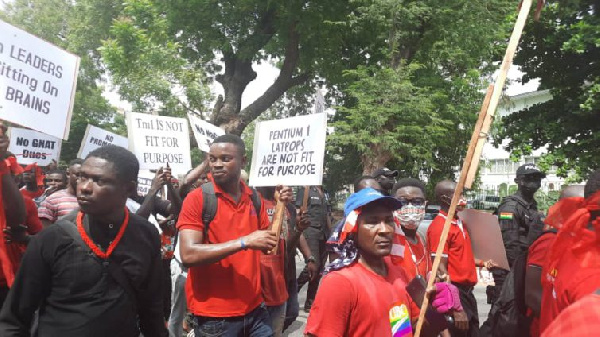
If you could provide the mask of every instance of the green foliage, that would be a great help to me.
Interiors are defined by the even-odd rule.
[[[432,185],[444,178],[454,179],[456,170],[465,154],[468,141],[483,98],[482,89],[486,86],[484,79],[493,69],[492,65],[502,57],[506,40],[515,20],[508,15],[514,12],[514,2],[505,0],[474,2],[470,1],[404,1],[379,0],[375,1],[357,1],[360,7],[350,15],[347,24],[354,31],[372,31],[368,52],[371,57],[364,67],[344,72],[344,76],[337,87],[341,92],[337,97],[341,107],[335,117],[335,133],[330,139],[328,149],[344,159],[338,162],[361,162],[363,172],[369,173],[377,166],[385,165],[399,170],[402,176],[428,178]],[[348,182],[354,177],[345,177]]]
[[[80,56],[81,61],[69,139],[62,142],[61,161],[67,162],[75,158],[88,123],[123,135],[127,133],[123,116],[116,114],[115,110],[102,95],[103,88],[98,85],[102,71],[99,61],[99,56],[96,50],[100,45],[101,39],[107,35],[112,17],[119,7],[117,1],[82,0],[76,2],[61,0],[16,0],[6,4],[4,10],[0,12],[0,18],[58,46]]]
[[[100,50],[104,61],[110,70],[114,84],[118,85],[120,94],[126,99],[133,103],[135,111],[144,112],[160,111],[162,115],[185,117],[187,112],[195,112],[201,115],[206,111],[207,100],[210,99],[210,92],[205,80],[200,62],[184,59],[180,54],[182,46],[168,34],[169,24],[167,17],[150,1],[136,1],[124,1],[124,7],[120,16],[114,21],[110,30],[111,38],[105,40]]]
[[[600,14],[597,1],[563,1],[552,3],[543,11],[539,22],[528,22],[519,53],[514,62],[520,65],[525,73],[524,81],[536,78],[541,79],[541,89],[550,89],[553,99],[549,101],[512,114],[502,120],[503,126],[496,137],[497,144],[506,137],[511,139],[508,149],[519,155],[529,153],[534,149],[547,146],[548,152],[539,163],[542,168],[557,167],[557,175],[568,178],[570,182],[579,181],[590,171],[598,167],[598,159],[600,155],[600,125],[598,117],[600,112],[600,68],[597,63],[600,58]]]

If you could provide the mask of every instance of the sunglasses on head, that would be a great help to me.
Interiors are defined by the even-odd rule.
[[[421,198],[415,198],[411,199],[403,198],[397,198],[400,202],[402,206],[406,206],[410,204],[414,206],[421,206],[425,204],[425,199]]]

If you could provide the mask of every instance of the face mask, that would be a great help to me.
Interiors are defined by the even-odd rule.
[[[467,202],[466,199],[462,198],[461,197],[458,201],[456,209],[457,212],[463,211],[466,207],[467,206]]]
[[[394,211],[394,216],[401,226],[411,230],[415,230],[423,219],[425,212],[425,205],[416,206],[411,204],[404,206],[401,209]]]

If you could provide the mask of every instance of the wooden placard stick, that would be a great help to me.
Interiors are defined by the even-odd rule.
[[[488,108],[480,130],[472,135],[471,140],[479,138],[481,130],[485,130],[486,126],[490,124],[501,94],[506,78],[508,70],[511,64],[517,47],[528,15],[532,4],[532,0],[524,0],[523,2],[504,57],[500,73],[496,81]],[[471,142],[463,164],[460,177],[454,193],[436,252],[436,256],[432,268],[432,272],[428,280],[427,289],[433,286],[441,260],[443,249],[446,243],[452,219],[454,218],[458,201],[462,194],[468,173],[472,163],[479,162],[481,153],[475,156],[476,145]],[[420,311],[414,336],[419,337],[423,326],[425,313],[429,304],[429,298],[425,295]]]
[[[285,205],[280,199],[280,193],[276,189],[274,196],[276,203],[275,212],[272,219],[271,227],[271,231],[275,232],[277,239],[277,243],[275,247],[268,254],[277,254],[278,251],[279,239],[281,235],[283,218],[284,218]]]
[[[487,139],[487,130],[483,130],[484,123],[486,118],[489,105],[494,89],[494,85],[490,84],[486,93],[479,115],[477,122],[470,141],[469,149],[473,146],[474,148],[473,157],[479,159],[481,155],[481,151],[483,147],[483,143],[480,148],[480,146],[482,139]],[[480,161],[474,162],[472,161],[469,166],[467,176],[466,174],[465,188],[470,189],[474,180],[478,165]]]
[[[304,186],[303,201],[302,200],[301,211],[303,212],[307,212],[308,205],[308,201],[310,190],[310,186]]]

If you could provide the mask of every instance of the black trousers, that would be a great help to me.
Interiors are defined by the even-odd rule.
[[[452,324],[449,330],[452,337],[479,337],[479,321],[477,305],[476,299],[473,293],[473,286],[469,286],[456,283],[452,283],[457,287],[459,291],[459,295],[460,299],[463,309],[467,316],[469,321],[469,329],[465,331],[457,329]]]
[[[326,240],[321,231],[313,228],[308,228],[303,232],[312,254],[315,257],[318,268],[318,274],[313,281],[310,281],[308,270],[306,265],[298,277],[297,281],[298,285],[298,293],[307,282],[308,284],[307,295],[305,307],[310,307],[314,301],[317,292],[323,269],[327,259]]]
[[[162,280],[163,286],[162,284],[163,307],[163,314],[166,321],[168,321],[170,316],[171,310],[171,294],[172,290],[171,277],[171,271],[170,269],[171,259],[162,259]]]

